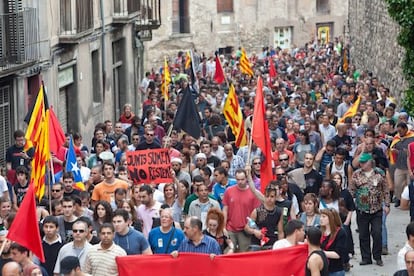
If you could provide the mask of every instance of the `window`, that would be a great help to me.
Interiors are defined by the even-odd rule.
[[[316,12],[319,14],[329,14],[330,12],[330,5],[329,0],[317,0],[316,3]]]
[[[10,99],[12,91],[11,90],[12,88],[11,83],[2,83],[0,86],[0,166],[5,166],[5,157],[7,148],[12,145],[12,127],[13,129],[11,114],[11,108]]]
[[[94,50],[91,54],[92,64],[92,76],[93,96],[93,102],[100,103],[101,101],[101,89],[100,74],[101,68],[100,70],[99,56],[99,52],[98,50]]]
[[[290,47],[292,42],[293,27],[275,27],[274,32],[274,46],[275,48],[280,47],[281,49],[285,49]]]
[[[190,27],[189,6],[189,0],[173,0],[172,5],[172,32],[175,33],[190,33]]]
[[[233,0],[217,0],[217,13],[228,12],[233,12]]]

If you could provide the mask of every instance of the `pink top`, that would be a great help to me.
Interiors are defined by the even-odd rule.
[[[409,156],[411,168],[410,168],[413,172],[414,170],[414,142],[413,142],[408,145],[408,152],[410,153]]]

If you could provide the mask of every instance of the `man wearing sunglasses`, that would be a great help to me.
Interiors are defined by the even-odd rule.
[[[161,148],[161,146],[155,139],[155,134],[154,130],[146,129],[144,136],[144,140],[137,145],[136,150],[140,150],[153,149]]]
[[[60,266],[61,260],[68,256],[74,256],[78,257],[80,264],[81,269],[83,272],[85,268],[86,256],[87,252],[93,247],[87,240],[87,234],[88,228],[87,224],[83,221],[77,220],[73,225],[72,229],[73,233],[73,241],[66,244],[60,249],[56,262],[54,270],[54,275],[60,275]]]

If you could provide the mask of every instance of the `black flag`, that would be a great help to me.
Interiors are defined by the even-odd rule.
[[[193,99],[192,94],[190,90],[188,84],[183,93],[183,96],[180,104],[178,107],[176,115],[173,124],[175,129],[181,129],[193,137],[197,139],[199,138],[201,134],[200,121],[200,117]]]

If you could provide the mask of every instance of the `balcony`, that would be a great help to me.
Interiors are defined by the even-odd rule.
[[[161,23],[161,0],[140,0],[140,14],[139,19],[135,21],[136,27],[138,31],[145,30],[150,30],[157,29],[160,27]]]
[[[4,75],[11,71],[17,70],[34,64],[38,60],[39,56],[38,26],[36,9],[32,8],[24,8],[23,10],[12,13],[4,14],[0,14],[0,75]]]
[[[139,0],[114,0],[113,3],[114,3],[113,22],[113,23],[118,24],[126,24],[132,22],[138,15],[140,11],[141,5],[141,1]]]
[[[60,30],[59,43],[78,43],[80,39],[92,33],[93,31],[93,1],[89,0],[60,0]]]

